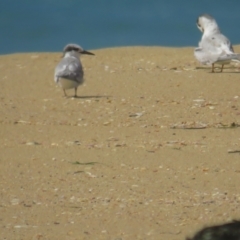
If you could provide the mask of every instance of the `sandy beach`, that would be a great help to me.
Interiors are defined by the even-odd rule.
[[[50,240],[105,239],[109,240],[158,239],[179,240],[191,235],[204,226],[224,222],[240,218],[240,194],[239,190],[240,170],[240,65],[233,64],[226,66],[223,73],[210,73],[211,68],[200,65],[193,56],[193,48],[133,47],[90,50],[96,56],[85,56],[81,58],[85,73],[85,83],[78,88],[78,98],[72,98],[74,90],[67,91],[68,98],[64,97],[62,89],[55,85],[53,78],[54,69],[63,53],[33,53],[4,55],[0,56],[1,87],[0,92],[0,170],[1,198],[0,207],[1,239],[45,239]],[[240,52],[240,46],[234,46],[236,52]]]

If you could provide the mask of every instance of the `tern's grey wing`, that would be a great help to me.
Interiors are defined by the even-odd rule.
[[[208,37],[206,40],[209,41],[212,46],[217,48],[226,53],[226,54],[230,54],[234,52],[233,49],[232,45],[229,39],[222,34],[220,33],[216,33],[218,34],[214,34]]]
[[[234,53],[230,54],[226,54],[226,53],[222,51],[221,53],[215,51],[211,51],[211,49],[205,48],[197,48],[194,50],[194,54],[197,60],[200,62],[205,65],[209,65],[214,63],[223,64],[228,64],[232,61],[235,61],[240,62],[240,54],[236,54]]]
[[[70,58],[63,58],[62,60],[57,66],[55,70],[55,80],[57,83],[58,79],[59,78],[63,78],[73,80],[79,82],[81,82],[83,77],[83,71],[82,66],[79,60],[78,59],[69,57]]]

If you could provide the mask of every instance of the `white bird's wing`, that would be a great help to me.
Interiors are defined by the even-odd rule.
[[[209,44],[211,44],[213,48],[216,48],[216,51],[223,52],[227,54],[231,54],[234,53],[233,48],[229,39],[222,34],[220,33],[217,34],[214,34],[210,36],[209,35],[206,39],[207,42],[208,40]]]
[[[63,58],[62,60],[57,66],[55,70],[55,81],[57,82],[59,78],[63,78],[73,80],[79,82],[82,80],[83,76],[83,71],[82,66],[79,60],[75,58],[69,57],[67,58]]]
[[[213,51],[211,51],[211,48],[206,48],[208,47],[203,48],[199,47],[194,50],[194,55],[196,59],[200,62],[205,65],[209,65],[215,62],[216,62],[219,57],[219,54],[217,52]]]

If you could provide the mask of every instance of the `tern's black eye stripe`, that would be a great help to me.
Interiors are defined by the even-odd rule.
[[[79,51],[79,48],[72,48],[72,50],[77,51]]]
[[[65,50],[68,51],[79,51],[79,48],[73,47],[69,47]]]

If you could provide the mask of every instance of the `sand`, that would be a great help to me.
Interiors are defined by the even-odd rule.
[[[131,47],[92,50],[97,56],[82,56],[86,81],[78,90],[78,98],[72,98],[74,90],[67,90],[68,98],[64,98],[63,92],[53,81],[54,68],[60,59],[62,53],[37,53],[2,55],[0,59],[1,84],[0,93],[0,185],[0,207],[1,239],[68,239],[107,239],[111,240],[140,239],[165,239],[172,240],[183,239],[204,226],[240,218],[240,194],[239,190],[240,170],[240,119],[240,77],[238,65],[228,65],[223,73],[210,73],[210,67],[203,67],[193,58],[193,48]],[[240,46],[235,46],[235,51],[240,52]]]

